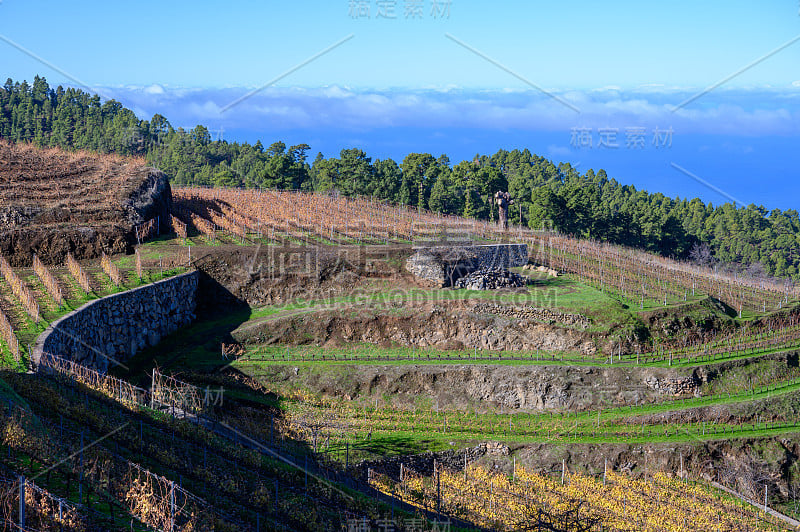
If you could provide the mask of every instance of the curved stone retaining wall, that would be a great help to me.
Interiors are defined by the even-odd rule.
[[[90,302],[54,322],[37,340],[32,357],[37,367],[41,358],[47,352],[104,372],[111,366],[124,362],[143,348],[156,345],[163,337],[190,323],[195,317],[198,272],[194,271],[128,291],[115,294]]]

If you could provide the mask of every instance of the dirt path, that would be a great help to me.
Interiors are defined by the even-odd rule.
[[[291,309],[277,312],[268,316],[256,318],[247,322],[241,327],[236,331],[244,332],[263,324],[281,319],[319,312],[334,311],[345,311],[360,308],[372,310],[388,310],[395,307],[397,302],[406,304],[410,301],[423,305],[431,302],[428,301],[415,301],[410,297],[408,298],[400,298],[394,299],[390,302],[382,303],[369,298],[354,302],[328,303],[319,303],[312,306],[299,309]],[[458,298],[451,301],[461,301]]]
[[[113,284],[100,266],[90,266],[84,265],[84,269],[88,277],[90,286],[93,292],[99,296],[106,295],[112,291]]]
[[[334,306],[328,305],[315,305],[311,307],[281,311],[271,315],[250,320],[243,326],[237,329],[238,331],[245,332],[266,323],[286,318],[323,311],[336,310],[349,310],[363,306],[358,303],[342,303]]]

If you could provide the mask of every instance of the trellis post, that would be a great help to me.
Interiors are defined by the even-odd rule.
[[[19,475],[19,491],[20,495],[19,504],[19,528],[20,532],[23,532],[25,527],[25,509],[26,487],[25,476]]]

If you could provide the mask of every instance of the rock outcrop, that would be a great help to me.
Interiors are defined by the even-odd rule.
[[[611,366],[511,365],[445,364],[367,365],[355,366],[345,372],[337,370],[335,366],[323,367],[270,364],[264,366],[262,378],[279,385],[287,383],[328,397],[350,398],[370,404],[376,399],[383,404],[387,399],[394,408],[446,410],[462,409],[492,412],[568,412],[625,405],[640,405],[664,400],[665,391],[651,387],[652,378],[662,382],[690,378],[691,370],[681,369]]]
[[[160,231],[165,232],[170,232],[169,215],[172,205],[172,195],[169,180],[163,172],[155,169],[147,169],[145,176],[139,187],[123,200],[122,207],[129,225],[134,226],[156,218],[160,220]]]
[[[38,148],[32,145],[7,143],[0,140],[0,181],[14,184],[0,189],[0,253],[15,267],[30,267],[34,252],[45,264],[62,264],[68,252],[79,259],[97,258],[102,254],[129,253],[137,243],[134,226],[159,218],[162,230],[167,230],[172,199],[169,181],[163,172],[143,164],[140,160],[116,156]]]
[[[487,312],[475,312],[470,306],[449,303],[441,305],[407,306],[401,305],[388,310],[384,307],[353,309],[347,312],[337,309],[307,313],[300,311],[291,315],[270,317],[245,323],[230,334],[239,343],[258,344],[319,345],[336,346],[354,342],[381,345],[397,345],[417,347],[434,347],[447,350],[522,351],[576,351],[593,356],[602,340],[598,334],[582,330],[578,327],[564,327],[559,324],[547,324],[535,319],[512,318]]]
[[[473,312],[503,316],[519,319],[525,319],[550,324],[561,324],[580,327],[578,328],[586,329],[591,324],[591,320],[583,315],[577,314],[565,313],[544,308],[540,308],[529,306],[515,306],[499,305],[488,303],[482,303],[473,307]]]

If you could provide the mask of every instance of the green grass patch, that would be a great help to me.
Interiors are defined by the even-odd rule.
[[[641,322],[627,307],[615,299],[591,287],[568,278],[560,277],[537,281],[525,290],[499,292],[462,289],[423,289],[419,288],[399,289],[390,286],[367,293],[334,297],[323,300],[306,300],[300,299],[283,305],[258,308],[253,311],[253,319],[271,316],[285,310],[309,309],[340,304],[369,303],[402,303],[419,304],[454,301],[496,302],[500,304],[521,305],[559,310],[566,313],[582,314],[593,321],[588,330],[592,332],[600,332],[612,329],[618,330],[620,335],[633,334],[633,330],[641,327]]]
[[[381,347],[370,344],[353,344],[343,347],[297,346],[275,345],[270,346],[260,345],[247,346],[245,355],[232,365],[243,368],[277,364],[330,365],[373,364],[388,365],[451,364],[455,365],[474,364],[528,365],[552,365],[559,363],[570,365],[597,366],[598,362],[573,351],[550,352],[546,351],[531,352],[474,350],[441,350],[433,348],[418,348],[405,346],[391,347]]]

